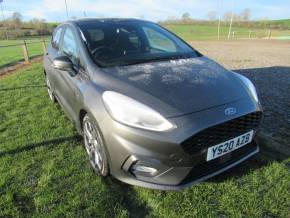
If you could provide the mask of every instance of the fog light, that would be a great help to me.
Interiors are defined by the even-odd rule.
[[[138,162],[136,163],[130,168],[130,172],[136,176],[140,176],[151,177],[155,176],[157,174],[158,170],[152,167],[143,165],[143,164]]]

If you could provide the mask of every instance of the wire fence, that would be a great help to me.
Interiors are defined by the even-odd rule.
[[[5,67],[18,62],[20,61],[24,61],[26,63],[30,63],[31,59],[37,56],[42,55],[46,52],[46,49],[48,40],[43,38],[44,39],[40,39],[36,40],[37,39],[20,40],[14,41],[16,40],[4,40],[0,41],[0,68]]]
[[[251,39],[274,39],[285,38],[290,36],[290,29],[286,30],[274,29],[251,28],[247,27],[232,27],[232,29],[229,33],[229,26],[221,25],[219,29],[218,26],[211,25],[195,24],[165,24],[164,27],[175,33],[187,41],[202,40],[218,40]]]
[[[226,40],[249,39],[286,39],[290,40],[290,30],[268,29],[255,28],[237,27],[233,27],[231,32],[229,34],[229,30],[228,26],[221,25],[218,32],[217,26],[211,25],[187,24],[164,24],[163,26],[176,34],[182,38],[187,41],[202,40]],[[46,50],[46,46],[49,41],[49,37],[45,36],[47,38],[37,38],[39,39],[32,38],[24,40],[0,40],[0,68],[6,67],[11,65],[20,61],[25,61],[25,63],[29,63],[31,59],[36,56],[42,55]]]

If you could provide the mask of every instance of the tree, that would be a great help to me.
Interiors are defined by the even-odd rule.
[[[35,29],[37,33],[37,35],[42,35],[49,34],[49,29],[47,24],[45,20],[46,19],[42,19],[34,18],[29,21],[29,22],[31,26],[31,28]]]
[[[237,14],[234,13],[233,16],[233,20],[236,21],[243,21],[243,19],[241,15]]]
[[[217,12],[213,10],[211,11],[209,11],[207,15],[208,19],[212,21],[216,20],[217,18]]]
[[[14,12],[12,15],[11,19],[14,24],[19,25],[21,24],[22,20],[22,15],[18,12]]]
[[[251,16],[251,10],[249,8],[245,8],[241,13],[240,15],[242,20],[245,21],[249,21]]]
[[[232,12],[228,11],[224,13],[223,18],[224,21],[230,21],[231,20]]]
[[[190,14],[187,12],[182,14],[182,19],[185,20],[190,20]]]
[[[183,13],[182,16],[181,23],[185,23],[186,24],[191,22],[190,14],[186,12],[187,13]]]

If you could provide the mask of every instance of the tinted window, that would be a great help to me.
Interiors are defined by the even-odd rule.
[[[71,28],[67,27],[65,30],[63,38],[63,44],[62,48],[64,53],[70,58],[72,62],[76,65],[78,64],[78,52],[76,40],[73,30]]]
[[[140,51],[142,49],[141,45],[141,41],[140,37],[136,31],[130,31],[132,32],[128,33],[129,42],[131,43],[132,47],[134,47],[134,49]]]
[[[88,31],[89,37],[91,42],[99,42],[103,40],[104,40],[104,34],[103,30],[99,29],[89,29]]]
[[[101,22],[97,21],[95,22],[91,21],[89,22],[83,22],[78,24],[86,40],[86,44],[91,55],[94,61],[101,66],[105,67],[114,66],[127,65],[160,60],[197,57],[198,55],[193,49],[177,37],[156,24],[138,21],[107,21]]]
[[[61,37],[62,29],[63,28],[60,28],[56,29],[53,35],[52,40],[52,45],[55,47],[59,47]]]

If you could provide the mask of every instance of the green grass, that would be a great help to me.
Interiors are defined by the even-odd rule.
[[[187,41],[198,40],[217,40],[217,26],[212,24],[170,24],[164,26],[182,38]],[[23,60],[23,55],[22,46],[21,45],[13,47],[0,48],[0,68],[8,64],[14,63],[20,60]],[[235,31],[235,37],[239,39],[244,39],[249,37],[249,31],[251,28],[253,38],[263,38],[268,37],[268,29],[255,28],[237,27],[233,23],[233,31]],[[38,55],[43,54],[41,42],[34,44],[28,44],[28,51],[30,56]],[[273,29],[271,36],[278,39],[288,39],[290,35],[290,30],[285,30]],[[23,40],[0,40],[0,46],[23,43]],[[228,26],[222,25],[220,31],[220,39],[223,40],[227,39],[228,31]],[[272,23],[276,25],[279,24],[286,26],[288,25],[290,20],[279,20],[277,21],[268,21],[269,25]],[[36,38],[31,38],[26,40],[28,43],[40,40]],[[46,37],[47,43],[50,39]]]
[[[23,43],[23,40],[0,40],[0,68],[8,64],[14,63],[16,62],[24,59],[22,45],[18,45]],[[35,38],[37,39],[26,39],[28,51],[30,57],[43,54],[43,52],[42,45],[40,41],[42,39],[38,38],[40,39]],[[5,46],[8,45],[16,45],[12,47],[1,47],[1,46]],[[46,38],[46,42],[48,42],[49,38]]]
[[[290,177],[289,170],[290,158],[278,159],[268,156],[265,152],[228,172],[180,192],[171,192],[157,191],[126,185],[112,178],[102,179],[94,175],[88,162],[81,138],[77,134],[72,123],[65,116],[62,110],[56,104],[52,104],[48,99],[44,83],[41,64],[34,64],[27,69],[18,71],[17,73],[0,78],[0,204],[0,217],[141,217],[272,217],[290,217]]]
[[[187,41],[196,40],[217,40],[217,26],[215,25],[190,24],[186,25],[187,24],[170,24],[168,25],[164,25],[164,27],[170,30],[182,38]],[[268,36],[268,29],[253,28],[239,27],[235,27],[233,23],[232,31],[235,31],[236,36],[234,37],[243,39],[249,37],[249,30],[253,31],[252,32],[252,37],[254,37],[263,38]],[[271,36],[273,37],[286,36],[290,36],[290,30],[281,30],[273,29],[272,32]],[[229,26],[221,26],[220,31],[220,39],[227,39],[229,28]]]
[[[284,28],[290,29],[290,19],[281,19],[279,20],[274,20],[264,21],[263,23],[267,24],[265,25],[274,26],[278,26]],[[260,22],[255,22],[258,23]]]

